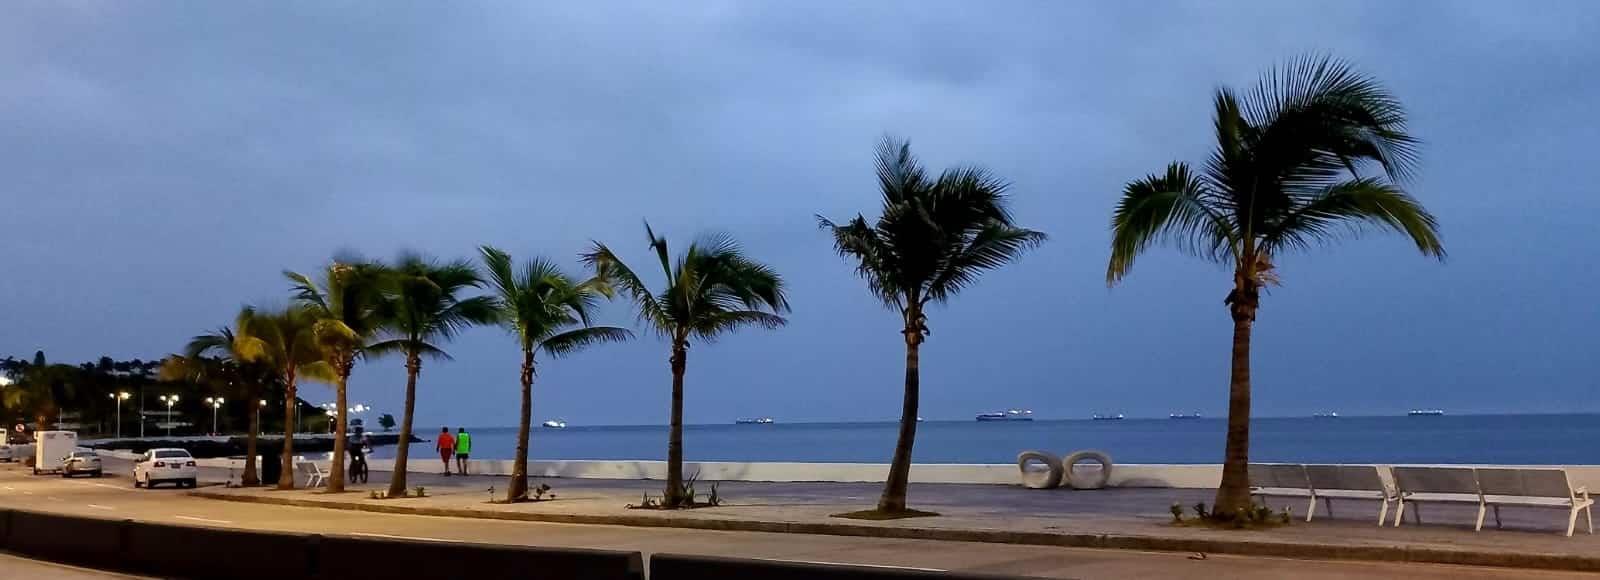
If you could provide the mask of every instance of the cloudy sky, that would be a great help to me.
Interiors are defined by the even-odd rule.
[[[706,229],[729,232],[788,278],[795,312],[787,329],[745,332],[691,352],[686,413],[692,423],[767,413],[788,420],[873,420],[897,415],[902,358],[896,315],[880,308],[814,225],[813,213],[842,218],[876,210],[871,148],[883,133],[907,137],[931,167],[978,162],[1011,180],[1019,222],[1050,233],[1051,242],[931,314],[932,335],[923,353],[924,416],[956,419],[996,407],[1029,406],[1043,417],[1223,411],[1230,326],[1221,302],[1231,282],[1221,268],[1158,250],[1115,289],[1104,286],[1108,215],[1122,184],[1177,159],[1199,161],[1208,153],[1210,92],[1220,85],[1248,85],[1264,70],[1302,52],[1331,52],[1383,80],[1408,106],[1425,155],[1412,191],[1440,218],[1450,259],[1443,264],[1421,257],[1400,238],[1372,237],[1281,259],[1285,284],[1265,298],[1256,336],[1256,407],[1262,415],[1392,413],[1420,405],[1460,412],[1600,410],[1596,330],[1600,199],[1592,176],[1600,137],[1600,7],[1588,2],[1160,2],[603,2],[450,4],[418,2],[36,2],[8,3],[0,37],[0,353],[25,356],[42,347],[56,361],[163,356],[248,304],[281,305],[288,297],[280,269],[313,270],[342,248],[384,258],[407,248],[458,258],[489,242],[520,256],[545,254],[578,269],[576,254],[595,238],[644,263],[643,219],[678,242]],[[648,338],[546,364],[537,385],[536,414],[584,424],[665,423],[669,382],[665,345]],[[421,423],[514,424],[517,350],[505,333],[482,328],[448,346],[456,360],[427,365],[418,390]],[[404,376],[399,359],[360,365],[352,384],[354,400],[397,410]],[[621,304],[605,312],[607,321],[632,323]],[[304,389],[313,402],[332,398],[327,388]]]

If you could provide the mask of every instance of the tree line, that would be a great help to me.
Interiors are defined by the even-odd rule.
[[[286,425],[292,423],[297,384],[306,379],[333,383],[338,407],[336,449],[329,485],[334,492],[344,488],[346,386],[356,361],[394,356],[405,366],[407,379],[391,495],[403,494],[416,391],[424,362],[449,359],[443,346],[469,325],[497,325],[508,329],[521,348],[517,449],[508,500],[525,496],[532,388],[541,365],[588,347],[631,339],[628,328],[595,324],[592,315],[598,302],[620,296],[632,304],[638,326],[668,342],[671,401],[665,505],[692,503],[683,486],[682,402],[691,345],[717,340],[745,327],[779,328],[790,310],[784,280],[773,268],[747,255],[731,236],[703,235],[677,253],[646,224],[646,239],[662,278],[654,288],[604,244],[597,242],[579,256],[589,271],[576,277],[540,256],[518,264],[504,251],[484,245],[477,260],[438,261],[409,252],[390,262],[340,257],[313,276],[289,272],[294,303],[275,310],[242,309],[232,326],[198,337],[165,364],[173,371],[238,384],[255,394],[268,384],[282,385]],[[1278,283],[1276,260],[1288,252],[1380,229],[1401,233],[1425,255],[1444,258],[1437,222],[1403,186],[1416,172],[1419,142],[1407,132],[1404,108],[1382,84],[1332,57],[1306,55],[1269,72],[1250,90],[1218,89],[1212,99],[1215,148],[1199,168],[1180,162],[1126,184],[1112,213],[1108,286],[1125,279],[1139,255],[1160,244],[1227,266],[1233,278],[1223,303],[1233,324],[1224,469],[1213,512],[1224,518],[1249,505],[1250,338],[1264,288]],[[929,307],[949,302],[988,271],[1006,265],[1046,240],[1045,234],[1016,224],[1007,198],[1008,182],[979,166],[957,166],[931,174],[914,156],[908,142],[886,137],[875,152],[879,215],[836,221],[818,215],[818,225],[880,303],[899,313],[905,361],[901,417],[891,466],[876,511],[889,516],[917,515],[906,504],[920,395],[920,346],[931,337]],[[291,442],[285,441],[279,487],[292,488]],[[253,448],[245,479],[255,478]]]

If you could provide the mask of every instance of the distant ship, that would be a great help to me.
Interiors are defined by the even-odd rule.
[[[556,419],[544,421],[542,424],[543,428],[562,429],[567,427],[567,424],[564,420]]]
[[[1441,416],[1445,414],[1444,410],[1440,409],[1413,409],[1408,412],[1408,416]]]
[[[1203,417],[1199,412],[1186,413],[1188,414],[1180,413],[1175,413],[1169,414],[1169,419],[1198,419]]]
[[[736,424],[772,424],[775,422],[773,418],[769,417],[760,417],[756,418],[740,418],[735,421]]]
[[[1032,410],[1020,409],[1010,409],[1004,412],[992,412],[982,413],[976,416],[976,421],[1033,421]]]
[[[1107,421],[1124,420],[1125,416],[1120,413],[1113,415],[1102,415],[1098,414],[1092,415],[1092,420],[1101,421]]]
[[[1318,412],[1313,414],[1313,418],[1339,418],[1339,414],[1335,411],[1331,411],[1329,412]]]

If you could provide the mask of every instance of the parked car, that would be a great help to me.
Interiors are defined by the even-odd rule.
[[[95,451],[75,451],[64,459],[61,471],[63,477],[69,477],[79,474],[87,474],[92,477],[101,477],[103,473],[101,459]]]
[[[0,442],[0,462],[12,462],[16,460],[16,446],[9,443]]]
[[[195,487],[197,483],[197,469],[195,460],[187,450],[174,448],[160,448],[147,451],[135,462],[133,472],[134,486],[151,488],[160,483],[170,483],[180,487]]]

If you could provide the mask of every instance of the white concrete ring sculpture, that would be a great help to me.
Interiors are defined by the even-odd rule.
[[[1099,489],[1105,487],[1110,478],[1114,463],[1108,454],[1094,450],[1083,450],[1074,452],[1066,456],[1060,463],[1063,475],[1062,484],[1075,489]],[[1084,474],[1087,481],[1080,481],[1074,477],[1074,465],[1085,461],[1091,461],[1099,464],[1100,468],[1092,476],[1088,473]]]
[[[1064,472],[1061,460],[1051,453],[1034,450],[1018,453],[1017,462],[1022,475],[1021,479],[1024,486],[1031,489],[1052,489],[1057,487],[1061,484]],[[1029,476],[1035,472],[1029,470],[1029,463],[1035,461],[1042,463],[1046,468],[1043,478]]]

